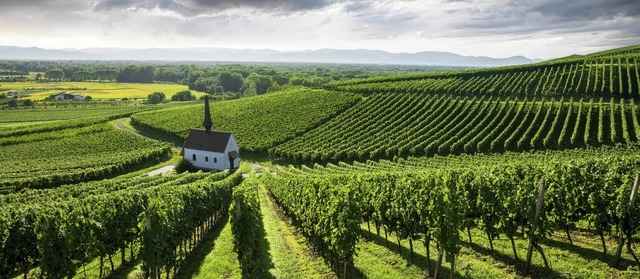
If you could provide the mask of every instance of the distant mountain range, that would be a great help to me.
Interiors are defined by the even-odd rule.
[[[428,65],[457,66],[496,66],[524,64],[541,61],[520,56],[516,56],[505,58],[494,58],[483,56],[465,56],[448,52],[427,51],[416,53],[392,53],[384,51],[359,49],[353,50],[324,49],[300,51],[279,51],[268,49],[240,49],[218,48],[160,48],[138,49],[108,48],[66,49],[58,50],[29,47],[0,46],[0,59],[5,60],[124,60],[147,61],[222,61],[245,62],[288,62],[321,63],[368,64]]]

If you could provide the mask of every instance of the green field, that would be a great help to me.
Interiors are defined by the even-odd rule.
[[[39,106],[0,111],[0,278],[445,278],[640,278],[640,203],[631,191],[640,181],[640,71],[640,45],[581,56],[572,56],[533,64],[493,68],[390,75],[364,79],[342,79],[318,88],[296,87],[255,96],[210,103],[214,130],[232,131],[242,151],[240,169],[235,172],[170,172],[155,177],[146,173],[179,162],[176,150],[191,128],[202,128],[203,101],[150,105],[120,100],[97,102],[92,105]],[[99,99],[144,98],[153,90],[171,94],[186,88],[176,85],[67,82],[54,85],[87,88],[76,92]],[[62,88],[41,87],[29,98],[40,99]],[[0,92],[12,86],[41,86],[35,83],[1,83]],[[531,267],[526,268],[528,249],[531,253]]]
[[[361,96],[354,94],[312,89],[297,88],[249,98],[211,103],[211,113],[214,120],[214,129],[233,132],[242,150],[251,151],[263,151],[277,144],[292,139],[321,124],[341,112],[347,109],[360,100]],[[181,108],[175,108],[136,114],[131,119],[135,122],[168,133],[181,138],[185,138],[190,128],[202,128],[203,103],[198,105]]]
[[[133,99],[146,99],[148,95],[154,92],[163,92],[169,100],[173,94],[189,89],[186,85],[172,84],[154,84],[132,83],[98,82],[47,82],[43,83],[29,82],[4,82],[0,84],[0,91],[16,91],[30,99],[35,100],[42,100],[51,95],[59,93],[64,91],[69,93],[90,96],[94,99],[120,99],[124,98]],[[193,91],[194,95],[198,97],[205,95],[201,92]]]

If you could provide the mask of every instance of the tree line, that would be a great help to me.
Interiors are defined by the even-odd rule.
[[[210,63],[191,63],[142,62],[50,61],[0,61],[0,72],[23,73],[23,76],[10,76],[15,80],[33,79],[40,82],[53,81],[96,81],[146,83],[171,83],[188,85],[189,89],[214,94],[227,95],[231,94],[235,97],[257,95],[276,90],[288,85],[314,87],[320,87],[327,83],[347,79],[394,75],[398,74],[440,70],[446,70],[441,67],[425,66],[396,66],[362,65],[306,64],[252,64],[248,63],[234,64]],[[38,72],[33,78],[28,76],[30,72]]]

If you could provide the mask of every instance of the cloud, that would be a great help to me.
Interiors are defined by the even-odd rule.
[[[468,55],[491,55],[496,56],[519,55],[548,58],[574,53],[584,53],[620,46],[640,43],[640,7],[636,0],[298,0],[16,0],[0,0],[0,44],[62,48],[85,47],[203,47],[270,48],[282,50],[295,50],[329,48],[347,49],[352,48],[380,49],[395,52],[416,52],[428,50],[453,51]]]
[[[640,7],[635,0],[613,0],[605,1],[591,0],[569,1],[534,0],[503,0],[488,2],[483,1],[465,2],[449,2],[448,5],[456,5],[454,9],[449,10],[449,15],[457,20],[450,20],[447,25],[453,36],[482,36],[512,34],[516,35],[533,34],[541,32],[553,34],[564,34],[577,32],[618,30],[630,36],[640,36]]]
[[[563,21],[584,20],[589,20],[605,18],[612,18],[620,16],[627,16],[632,17],[640,15],[640,4],[635,0],[581,0],[579,1],[544,1],[529,8],[527,12],[536,12],[557,18]]]
[[[99,0],[94,7],[95,11],[118,9],[158,9],[172,11],[187,16],[192,16],[206,14],[211,14],[233,9],[252,9],[270,12],[283,13],[302,12],[322,8],[332,4],[335,0]]]

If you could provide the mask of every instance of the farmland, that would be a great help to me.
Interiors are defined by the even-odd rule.
[[[640,171],[639,45],[580,56],[573,56],[526,65],[341,79],[313,87],[291,86],[258,95],[210,102],[214,130],[232,131],[240,146],[243,165],[237,172],[174,172],[154,177],[141,172],[170,164],[177,156],[169,143],[144,138],[134,132],[184,140],[190,128],[201,128],[203,105],[200,101],[149,105],[135,103],[88,106],[40,107],[0,111],[0,242],[0,277],[6,278],[123,278],[435,278],[639,278],[640,262],[637,257],[640,234],[640,206],[632,191]],[[116,128],[114,119],[133,127],[131,132]],[[136,84],[120,84],[129,87],[127,98],[135,97]],[[67,86],[100,85],[96,82],[63,83]]]
[[[163,92],[169,100],[173,94],[181,91],[188,90],[188,86],[177,84],[130,83],[102,82],[71,82],[67,81],[59,82],[52,81],[50,82],[5,82],[0,83],[0,91],[17,91],[28,98],[34,100],[42,100],[54,94],[65,92],[90,96],[94,99],[121,99],[125,98],[132,99],[146,99],[149,94],[153,92]],[[203,96],[205,93],[197,92],[192,92],[198,97]]]

